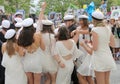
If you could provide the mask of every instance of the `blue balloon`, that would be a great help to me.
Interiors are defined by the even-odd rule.
[[[89,19],[88,19],[91,23],[92,19],[92,14],[95,10],[95,6],[94,2],[91,2],[87,8],[84,10],[88,13]]]

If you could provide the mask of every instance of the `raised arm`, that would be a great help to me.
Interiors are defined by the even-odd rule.
[[[41,9],[41,11],[39,15],[39,21],[43,20],[44,18],[44,12],[47,5],[46,2],[43,2]]]

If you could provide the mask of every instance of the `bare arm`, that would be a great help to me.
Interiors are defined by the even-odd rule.
[[[42,38],[42,35],[40,33],[40,48],[43,50],[45,50],[45,45]]]
[[[91,55],[92,55],[92,51],[91,47],[86,44],[82,42],[79,44]]]
[[[92,33],[93,39],[92,43],[93,47],[92,49],[95,51],[98,49],[98,37],[97,33],[93,32]]]
[[[110,44],[108,44],[112,47],[115,47],[114,35],[112,33],[110,39]]]
[[[41,8],[42,8],[40,13],[39,16],[39,20],[40,22],[43,18],[44,20],[44,13],[46,6],[46,2],[43,3]]]

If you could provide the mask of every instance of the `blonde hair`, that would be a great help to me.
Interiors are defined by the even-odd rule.
[[[104,26],[102,27],[106,26],[106,25],[102,19],[101,21],[93,19],[93,23],[95,27],[100,26]]]

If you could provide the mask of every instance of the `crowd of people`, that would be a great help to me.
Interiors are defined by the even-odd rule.
[[[1,22],[0,41],[0,84],[110,84],[109,77],[110,79],[110,74],[111,70],[116,70],[116,66],[114,57],[117,61],[120,55],[120,17],[116,18],[118,19],[112,17],[108,20],[104,18],[104,14],[100,11],[96,11],[92,13],[93,22],[89,23],[88,20],[88,16],[86,15],[81,15],[78,17],[78,21],[75,21],[75,19],[74,15],[66,14],[63,19],[62,23],[56,28],[54,26],[54,22],[53,22],[49,20],[44,16],[44,12],[46,7],[46,3],[43,3],[41,9],[38,20],[36,20],[30,17],[23,20],[23,15],[20,13],[16,13],[14,19],[14,20],[11,24],[10,21],[6,19],[8,18],[3,18]]]

